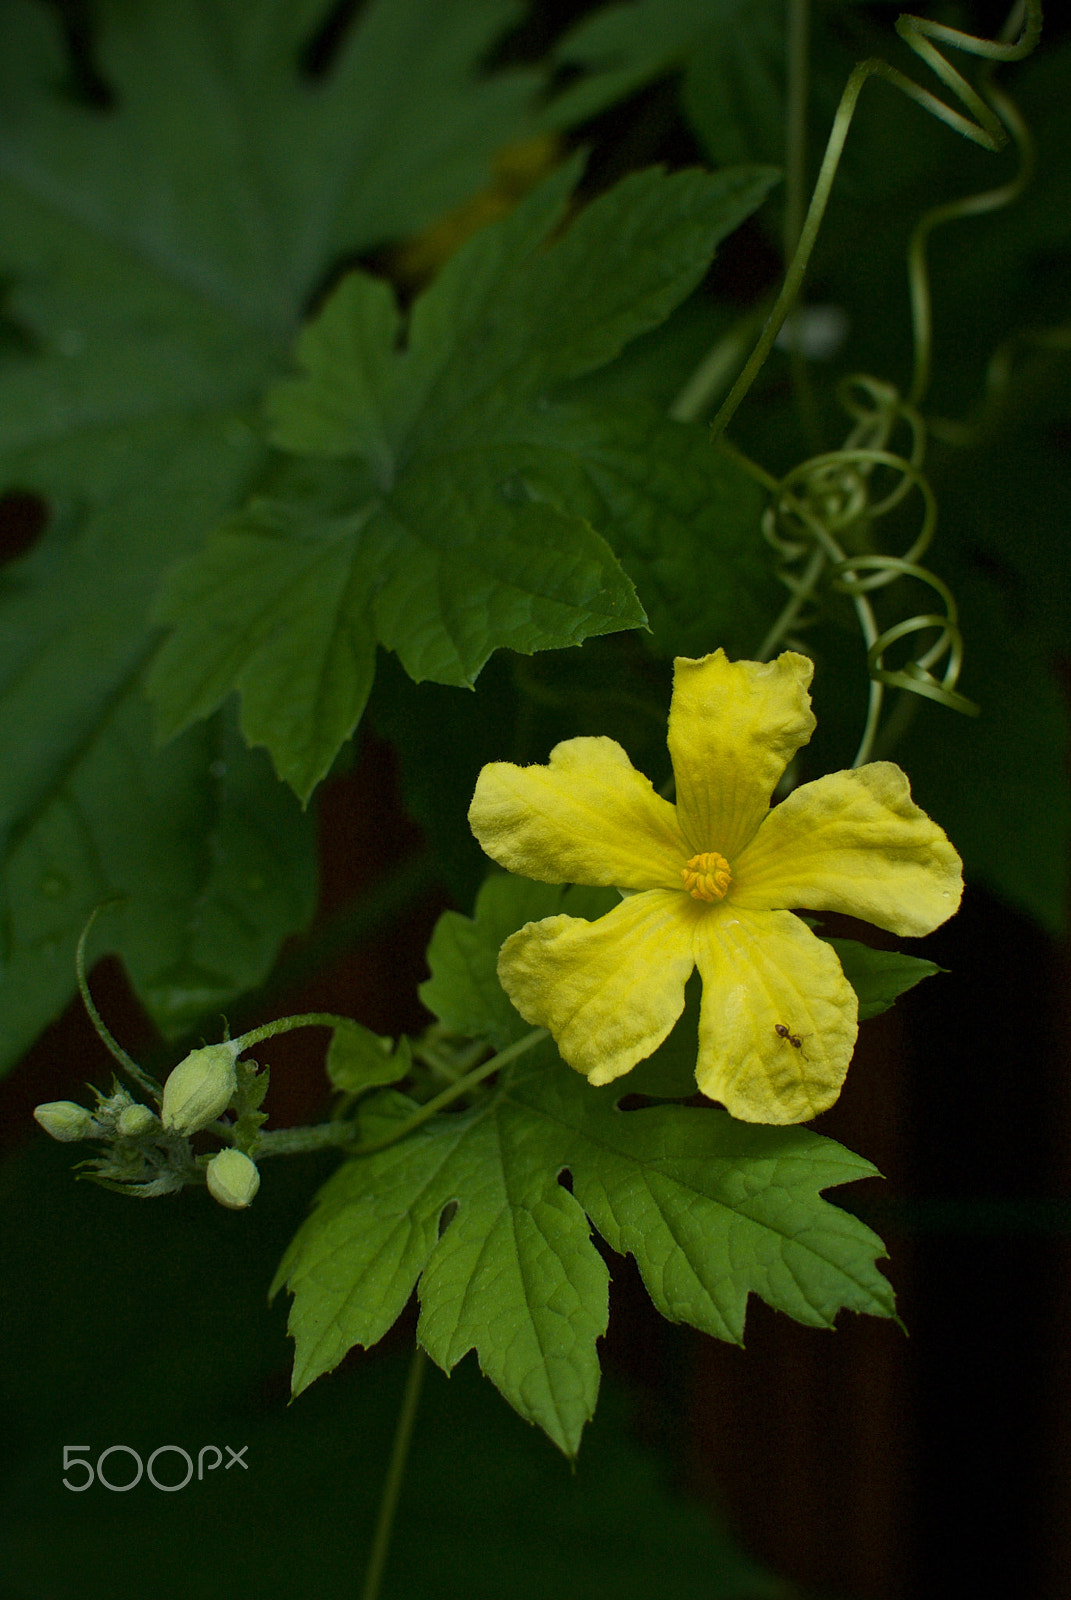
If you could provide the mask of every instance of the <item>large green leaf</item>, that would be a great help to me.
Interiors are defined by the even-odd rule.
[[[113,893],[131,898],[100,927],[108,948],[121,952],[144,1004],[166,1033],[175,1033],[266,974],[283,939],[310,915],[314,880],[313,831],[263,760],[253,761],[233,732],[209,726],[170,751],[156,752],[137,680],[152,639],[141,620],[164,553],[188,547],[196,535],[196,516],[214,510],[242,484],[261,449],[240,419],[219,415],[174,425],[145,424],[124,437],[140,461],[140,482],[131,473],[125,491],[80,508],[69,498],[38,548],[0,576],[0,623],[4,645],[0,684],[0,744],[5,752],[0,788],[3,841],[4,966],[0,978],[0,1069],[9,1067],[75,991],[73,947],[92,906]],[[231,903],[229,930],[218,925],[223,899]]]
[[[145,615],[161,575],[247,494],[266,452],[243,417],[267,380],[279,372],[310,297],[341,258],[405,235],[480,186],[492,151],[519,131],[536,81],[532,72],[487,73],[483,57],[519,12],[512,0],[372,0],[337,38],[332,60],[315,80],[300,67],[301,52],[332,9],[322,0],[280,6],[272,0],[100,0],[91,8],[94,63],[112,95],[106,110],[80,103],[62,88],[69,75],[57,8],[28,0],[0,7],[0,275],[7,340],[0,375],[0,484],[43,496],[52,521],[37,551],[4,571],[0,592],[0,829],[10,905],[26,860],[52,858],[56,824],[71,788],[98,793],[113,741],[113,710],[128,697],[156,640]],[[37,890],[14,914],[0,1007],[4,1047],[32,1038],[73,991],[69,930],[86,897],[72,891],[51,962],[22,953],[20,928],[37,926]],[[156,897],[160,928],[132,915],[116,925],[119,946],[150,1010],[170,1028],[189,1007],[162,999],[160,952],[187,939],[184,899]],[[246,982],[304,911],[305,895],[284,891],[269,915],[256,895],[242,908],[258,958],[211,962],[213,1004],[223,1000],[215,978]],[[174,815],[199,816],[198,784],[161,758],[157,769],[143,730],[135,767],[148,784],[176,783]],[[268,768],[256,765],[261,796],[250,801],[232,839],[236,859],[259,848],[261,821],[280,809]],[[132,858],[147,863],[159,844],[159,817],[132,804],[122,807]],[[126,875],[68,866],[56,874],[82,886],[115,887]],[[203,859],[214,835],[186,836],[190,862]],[[308,878],[304,844],[292,872]]]
[[[3,887],[4,960],[0,981],[0,1060],[15,1062],[49,1017],[65,1004],[73,983],[75,944],[92,908],[110,896],[123,898],[101,918],[92,951],[121,950],[144,1006],[164,1033],[173,1037],[265,977],[286,934],[308,921],[316,899],[315,844],[311,823],[287,789],[273,781],[263,756],[249,750],[224,714],[192,731],[161,753],[151,746],[149,711],[135,689],[115,704],[89,747],[57,784],[31,823],[9,841]]]
[[[766,493],[731,454],[711,447],[709,431],[703,424],[671,421],[652,406],[636,403],[611,405],[547,405],[524,419],[500,454],[503,481],[514,490],[580,513],[606,535],[636,588],[649,620],[652,646],[661,654],[701,656],[719,645],[734,655],[753,654],[782,601],[771,553],[760,532]]]
[[[177,568],[164,589],[159,615],[175,629],[155,663],[150,684],[166,735],[211,712],[234,686],[243,694],[242,727],[249,741],[267,746],[279,771],[304,797],[318,782],[361,715],[370,686],[375,642],[394,650],[413,679],[470,686],[495,648],[532,652],[641,624],[644,614],[608,546],[615,478],[638,505],[641,544],[670,494],[651,488],[659,468],[627,461],[630,452],[659,442],[653,425],[550,415],[548,391],[614,358],[628,340],[658,324],[691,290],[707,266],[715,243],[761,201],[772,177],[766,170],[635,174],[586,208],[563,236],[544,244],[560,221],[579,166],[575,160],[559,170],[505,218],[464,245],[413,309],[404,350],[398,350],[401,322],[388,287],[362,272],[349,275],[297,343],[304,375],[275,387],[268,404],[276,442],[286,450],[326,458],[319,478],[308,461],[286,496],[263,497],[217,532],[203,553]],[[683,451],[699,454],[698,437],[668,448],[661,476],[671,476]],[[594,459],[585,484],[577,462],[606,448],[602,484]]]
[[[595,1341],[606,1325],[606,1272],[588,1233],[592,1224],[614,1250],[633,1253],[655,1305],[665,1315],[726,1339],[741,1341],[749,1293],[811,1326],[831,1326],[841,1308],[891,1316],[893,1292],[874,1264],[883,1253],[880,1240],[854,1218],[821,1199],[821,1189],[874,1174],[870,1163],[805,1128],[773,1128],[740,1123],[715,1108],[660,1103],[624,1113],[619,1107],[630,1080],[593,1091],[544,1041],[501,1074],[496,1085],[464,1113],[441,1113],[377,1153],[348,1161],[326,1185],[283,1260],[275,1282],[295,1293],[289,1326],[296,1339],[295,1391],[335,1366],[350,1347],[380,1339],[417,1286],[421,1307],[417,1338],[447,1372],[470,1348],[509,1402],[571,1455],[595,1403],[598,1375]],[[502,1040],[508,1025],[493,985],[498,946],[508,928],[562,906],[581,910],[577,895],[498,876],[485,887],[465,938],[453,913],[432,944],[433,979],[422,993],[446,1021]],[[361,1131],[374,1142],[400,1132],[415,1107],[392,1092],[372,1101]]]

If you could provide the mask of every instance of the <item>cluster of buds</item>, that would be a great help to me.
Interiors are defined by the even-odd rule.
[[[176,1192],[190,1183],[206,1183],[211,1196],[228,1209],[245,1209],[253,1200],[260,1182],[257,1166],[243,1150],[229,1147],[209,1157],[194,1155],[189,1139],[212,1125],[228,1111],[236,1108],[240,1120],[218,1130],[232,1137],[236,1129],[254,1136],[261,1117],[255,1112],[265,1085],[252,1063],[237,1064],[240,1042],[227,1041],[193,1050],[173,1069],[164,1084],[158,1113],[116,1084],[108,1097],[95,1092],[98,1104],[93,1112],[69,1100],[39,1104],[33,1115],[42,1128],[60,1142],[97,1141],[104,1147],[101,1154],[82,1163],[91,1178],[105,1186],[145,1198]]]

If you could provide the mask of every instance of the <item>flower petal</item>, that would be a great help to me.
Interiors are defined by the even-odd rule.
[[[622,1075],[661,1045],[683,1010],[685,984],[693,969],[692,939],[697,906],[684,893],[655,890],[634,895],[592,924],[563,914],[528,924],[505,941],[499,954],[498,975],[507,995],[525,1020],[550,1030],[564,1060],[599,1086]]]
[[[552,750],[549,765],[521,766],[500,762],[483,766],[468,815],[472,831],[486,853],[513,873],[540,881],[636,889],[681,888],[681,869],[689,854],[672,805],[656,794],[649,779],[634,769],[621,745],[608,737],[580,737],[561,742]]]
[[[740,1120],[777,1124],[800,1122],[816,1115],[837,1100],[857,1037],[858,1001],[832,949],[790,912],[747,913],[728,903],[698,925],[694,950],[703,982],[696,1077],[700,1090]]]
[[[802,655],[786,651],[773,662],[729,661],[722,649],[701,659],[676,658],[668,740],[675,777],[678,818],[692,853],[717,850],[732,863],[757,830],[768,809],[770,797],[791,757],[810,737],[815,725],[807,691],[814,664]]]
[[[845,912],[901,935],[918,936],[931,932],[957,910],[962,892],[962,862],[944,833],[911,799],[907,776],[892,762],[875,762],[857,769],[830,774],[800,787],[771,811],[748,848],[734,864],[733,902],[736,907],[758,910],[791,907]]]

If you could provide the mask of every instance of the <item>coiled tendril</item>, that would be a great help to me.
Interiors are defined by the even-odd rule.
[[[916,409],[902,399],[895,387],[868,376],[854,374],[838,386],[838,400],[855,421],[841,449],[817,455],[793,468],[780,483],[768,480],[772,499],[763,516],[763,534],[781,557],[779,575],[792,594],[757,653],[766,660],[790,632],[807,626],[806,607],[822,581],[852,599],[866,645],[870,688],[868,715],[855,765],[867,759],[872,748],[886,685],[912,691],[970,715],[979,709],[955,690],[962,660],[962,640],[954,597],[942,580],[919,564],[936,528],[936,502],[921,468],[926,428]],[[868,595],[901,578],[911,578],[933,590],[941,602],[942,611],[924,611],[880,629]],[[915,536],[902,556],[874,552],[873,526],[915,493],[922,512]],[[886,665],[885,654],[893,645],[917,635],[920,651],[898,668]],[[896,429],[908,432],[907,455],[887,448]],[[946,663],[940,680],[932,669],[944,658]]]
[[[738,459],[772,491],[762,531],[782,557],[780,574],[792,595],[758,652],[764,660],[790,632],[807,624],[806,608],[821,581],[852,599],[867,648],[871,701],[855,765],[870,757],[886,684],[913,692],[970,715],[979,709],[954,689],[963,657],[955,600],[945,583],[918,563],[933,537],[936,521],[935,498],[922,471],[928,430],[918,408],[929,381],[933,329],[925,244],[934,228],[957,217],[977,215],[1012,202],[1026,185],[1033,167],[1033,143],[1013,103],[990,81],[995,64],[1022,59],[1033,50],[1041,29],[1041,0],[1018,0],[1000,40],[981,39],[916,16],[902,14],[896,24],[898,34],[966,108],[966,116],[879,58],[859,62],[849,77],[836,114],[810,204],[785,281],[752,354],[714,419],[711,436],[717,441],[754,381],[797,297],[822,220],[859,95],[868,77],[882,77],[960,134],[992,152],[1014,139],[1020,158],[1016,176],[1000,187],[934,208],[917,222],[907,250],[914,351],[913,379],[906,400],[892,384],[869,376],[855,375],[841,382],[837,397],[854,421],[842,449],[815,455],[777,482],[753,463]],[[934,592],[943,606],[880,628],[868,595],[902,578],[914,579]],[[912,544],[901,557],[878,552],[873,547],[872,527],[914,492],[922,502],[921,523]],[[978,91],[939,53],[938,43],[984,59],[988,64]],[[897,668],[885,664],[890,647],[916,635],[918,651]],[[678,417],[701,408],[694,382],[673,409]],[[894,432],[906,433],[905,455],[889,448]],[[940,679],[931,669],[946,660]]]

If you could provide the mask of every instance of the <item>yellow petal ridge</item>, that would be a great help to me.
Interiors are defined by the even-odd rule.
[[[772,1124],[789,1124],[811,1119],[836,1101],[849,1065],[857,1034],[858,1001],[832,949],[791,912],[738,913],[734,901],[696,925],[695,953],[703,983],[696,1078],[700,1090],[740,1120]]]
[[[673,806],[655,792],[649,779],[634,768],[619,743],[606,737],[578,737],[555,745],[548,764],[523,767],[501,761],[482,768],[468,815],[471,828],[486,854],[513,873],[540,881],[633,889],[680,888],[680,862],[692,853],[686,846]]]
[[[525,1021],[549,1029],[564,1060],[598,1086],[616,1079],[654,1051],[667,1036],[683,1010],[685,985],[694,967],[692,940],[694,902],[679,891],[654,890],[633,895],[593,923],[561,914],[528,924],[505,940],[499,955],[498,976],[508,996]]]
[[[802,655],[787,651],[771,662],[730,661],[721,649],[701,659],[676,658],[668,741],[675,777],[678,820],[689,845],[688,855],[717,849],[731,862],[754,835],[768,809],[771,795],[794,752],[809,740],[815,725],[808,692],[814,664]]]
[[[875,762],[856,769],[830,774],[798,788],[769,813],[752,842],[734,863],[733,904],[754,911],[785,908],[844,912],[904,936],[921,936],[934,930],[957,910],[962,892],[962,862],[944,833],[912,800],[907,776],[892,762]]]

